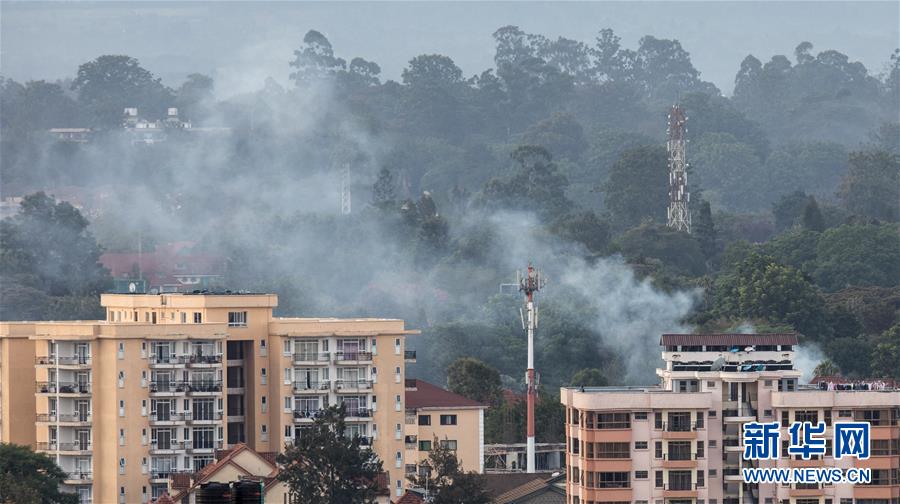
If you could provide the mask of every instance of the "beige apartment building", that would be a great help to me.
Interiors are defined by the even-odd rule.
[[[898,504],[900,495],[900,389],[878,382],[849,387],[799,385],[800,371],[794,367],[798,340],[796,334],[664,334],[660,340],[665,367],[658,369],[659,386],[566,388],[560,394],[567,411],[567,499],[570,504],[618,503],[657,504]],[[742,424],[750,421],[781,422],[781,459],[755,462],[755,467],[872,467],[873,483],[864,485],[752,485],[743,483],[740,471],[749,462],[742,460]],[[833,459],[829,441],[825,456],[807,460],[787,455],[788,426],[794,421],[824,422],[827,426],[825,438],[830,438],[835,421],[870,421],[872,457],[866,461],[852,458]]]
[[[406,451],[406,476],[414,476],[428,456],[435,442],[439,443],[455,451],[462,470],[484,473],[484,413],[487,406],[478,402],[421,380],[409,379],[406,383],[405,399],[406,403],[405,435]]]
[[[101,298],[107,320],[59,322],[0,322],[0,441],[30,445],[54,457],[68,475],[66,482],[86,503],[147,503],[163,493],[172,474],[198,471],[212,462],[216,451],[242,443],[259,452],[277,452],[311,425],[320,409],[339,402],[347,406],[349,433],[363,438],[382,459],[393,494],[400,495],[404,484],[405,363],[415,356],[405,349],[405,337],[419,332],[405,329],[403,320],[383,319],[284,318],[272,316],[278,297],[272,294],[219,293],[183,294],[104,294]]]

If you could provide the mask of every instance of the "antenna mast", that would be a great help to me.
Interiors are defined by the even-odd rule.
[[[534,294],[544,286],[545,281],[539,270],[535,270],[533,266],[529,263],[525,276],[517,272],[519,290],[525,293],[526,298],[525,309],[527,315],[522,317],[524,329],[527,333],[528,349],[528,357],[526,377],[527,391],[527,473],[535,473],[535,405],[539,381],[539,377],[534,368],[534,333],[537,326],[537,310],[534,303]]]
[[[685,138],[687,118],[678,104],[672,106],[668,116],[668,140],[667,144],[669,176],[669,204],[667,212],[667,226],[671,228],[689,233],[691,232],[691,216],[689,208],[689,193],[687,189],[687,176],[686,172],[687,164],[685,158]]]
[[[341,175],[341,215],[347,215],[351,214],[352,207],[351,192],[350,187],[351,179],[350,162],[345,162],[342,168]]]

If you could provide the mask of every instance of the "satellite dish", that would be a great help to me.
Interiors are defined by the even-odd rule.
[[[712,363],[711,367],[711,371],[718,371],[722,369],[725,363],[725,361],[724,357],[719,357]]]
[[[136,283],[132,282],[130,282],[128,286],[128,289],[130,293],[135,293],[137,289],[137,287]]]

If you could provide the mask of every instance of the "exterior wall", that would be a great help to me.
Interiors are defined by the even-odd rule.
[[[406,424],[405,432],[407,437],[416,441],[406,445],[406,464],[418,464],[428,459],[428,452],[419,450],[418,441],[433,441],[453,440],[457,442],[456,454],[463,470],[467,471],[484,472],[483,421],[483,408],[421,408],[417,410],[411,410],[407,412],[409,420]],[[457,419],[457,425],[440,425],[441,415],[455,415]],[[419,418],[423,414],[431,417],[431,425],[419,425]]]
[[[176,456],[173,471],[193,471],[193,456],[207,456],[202,450],[162,450],[151,442],[152,428],[176,428],[174,442],[185,442],[184,429],[193,437],[192,416],[180,417],[186,399],[192,408],[197,397],[213,397],[215,421],[201,424],[213,427],[214,447],[227,447],[228,408],[227,363],[224,355],[214,363],[190,360],[181,346],[194,341],[220,342],[223,354],[228,340],[248,342],[243,361],[246,379],[244,384],[246,444],[257,451],[279,451],[294,438],[285,436],[285,427],[294,427],[293,411],[285,411],[284,397],[293,397],[293,385],[284,381],[283,369],[294,366],[287,344],[295,338],[363,338],[378,351],[365,366],[378,369],[378,381],[366,393],[370,405],[377,402],[377,410],[367,422],[374,449],[383,462],[393,486],[403,481],[404,343],[407,332],[401,319],[285,319],[272,317],[277,295],[105,294],[100,298],[107,311],[107,321],[76,322],[0,323],[0,441],[33,445],[59,458],[64,470],[77,474],[75,463],[78,457],[87,458],[90,479],[66,480],[74,488],[92,488],[92,503],[147,502],[166,485],[168,470],[154,472],[154,457]],[[72,380],[75,372],[86,372],[90,390],[87,394],[61,394],[48,384],[36,393],[33,384],[50,382],[57,363],[48,361],[52,341],[62,349],[79,342],[89,344],[90,362],[73,365],[59,365],[61,379]],[[176,383],[193,377],[200,368],[213,371],[214,381],[222,379],[221,389],[199,394],[196,389],[162,393],[153,380],[154,372],[173,371]],[[57,399],[57,412],[67,412],[75,398],[90,400],[90,418],[85,422],[62,422],[55,442],[50,444],[50,431],[64,415],[50,416],[50,400]],[[163,423],[151,412],[152,399],[175,399],[175,420]],[[150,354],[153,341],[174,342],[178,362],[165,363]],[[74,428],[90,428],[90,448],[73,452],[61,449],[72,439]],[[229,324],[229,312],[247,312],[246,326]],[[337,394],[329,395],[329,404],[337,401]],[[268,401],[263,412],[262,396]]]

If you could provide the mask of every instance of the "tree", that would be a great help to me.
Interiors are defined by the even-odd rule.
[[[297,70],[290,74],[290,78],[299,86],[319,83],[332,78],[339,71],[343,70],[347,62],[341,58],[335,57],[331,43],[323,34],[315,30],[310,30],[304,35],[302,48],[294,51],[294,60],[288,64]]]
[[[626,229],[635,226],[647,217],[657,222],[665,222],[668,202],[668,179],[667,156],[664,147],[639,147],[624,152],[611,168],[608,180],[603,186],[606,206],[611,214],[613,226],[618,229]]]
[[[887,221],[896,221],[900,216],[900,156],[883,151],[861,151],[850,154],[849,161],[850,167],[841,184],[838,194],[847,209],[859,215]]]
[[[471,357],[459,358],[448,366],[447,371],[448,388],[453,392],[487,405],[498,405],[501,399],[501,384],[500,375],[498,371],[479,360]]]
[[[813,372],[814,376],[822,377],[831,376],[839,376],[841,373],[840,369],[834,362],[829,359],[826,359],[818,363]]]
[[[346,409],[343,404],[339,406],[329,406],[314,422],[312,426],[306,429],[293,445],[286,446],[285,451],[276,457],[282,468],[277,477],[288,485],[291,494],[311,504],[366,504],[374,502],[378,491],[376,478],[382,471],[382,463],[371,449],[363,444],[364,438],[348,436],[345,420]]]
[[[474,471],[464,472],[461,467],[455,451],[435,436],[427,460],[419,465],[419,470],[415,476],[410,476],[409,480],[415,487],[425,489],[430,503],[437,504],[489,504],[492,500],[486,489],[486,481],[484,476]]]
[[[810,231],[821,232],[825,230],[825,223],[824,218],[814,197],[810,196],[807,204],[804,208],[802,220],[803,228]]]
[[[783,195],[772,206],[772,213],[774,217],[776,229],[779,233],[791,227],[799,221],[809,200],[808,194],[796,189],[794,192]]]
[[[640,263],[648,257],[660,261],[665,268],[674,274],[690,276],[701,276],[705,271],[704,255],[700,243],[691,235],[682,231],[678,231],[661,224],[645,223],[624,233],[617,242],[623,254],[629,261]]]
[[[60,491],[67,474],[47,455],[36,453],[28,446],[5,443],[0,443],[0,502],[4,503],[29,504],[75,504],[79,502],[78,496],[73,493],[65,493]]]
[[[711,207],[709,202],[705,200],[701,200],[697,211],[692,220],[692,232],[694,237],[699,243],[704,256],[708,261],[712,261],[717,255],[719,251],[719,245],[717,239],[717,233],[711,211]]]
[[[77,76],[70,87],[78,92],[78,101],[92,116],[92,124],[100,127],[111,128],[121,125],[124,107],[137,107],[142,116],[152,119],[165,117],[166,108],[173,103],[173,92],[161,83],[161,79],[142,67],[137,59],[122,55],[105,55],[79,66]]]
[[[608,384],[608,380],[601,370],[596,368],[586,368],[580,370],[573,375],[569,385],[573,387],[583,387],[604,386]]]
[[[881,335],[876,341],[872,353],[872,362],[871,364],[873,376],[889,379],[900,380],[900,324],[896,324]]]
[[[491,209],[504,209],[532,211],[545,218],[557,217],[568,212],[574,204],[565,195],[568,181],[564,175],[560,174],[549,152],[541,146],[520,146],[509,155],[518,166],[515,175],[505,179],[495,178],[486,183],[479,197],[480,204]]]
[[[583,128],[571,114],[555,114],[549,118],[530,126],[523,136],[523,143],[531,145],[538,145],[544,147],[556,158],[561,158],[578,161],[588,146]]]
[[[845,225],[827,230],[821,235],[816,248],[817,265],[813,275],[819,285],[825,290],[834,291],[853,285],[858,286],[875,286],[890,287],[900,284],[900,232],[896,227],[887,225]]]
[[[740,319],[763,319],[770,322],[790,324],[795,330],[814,340],[830,337],[829,329],[825,323],[824,301],[813,285],[808,281],[794,268],[777,263],[773,258],[753,251],[733,271],[718,278],[715,287],[715,313],[721,317]]]
[[[393,175],[387,168],[382,168],[379,172],[376,180],[373,186],[372,204],[377,208],[384,210],[396,206],[396,186]]]
[[[184,83],[180,86],[176,92],[176,104],[179,110],[179,115],[197,121],[203,118],[208,112],[208,108],[211,104],[213,97],[214,82],[211,77],[197,73],[193,73],[188,75]]]

